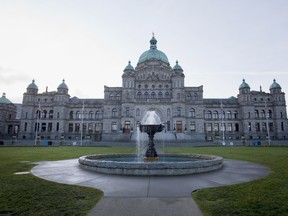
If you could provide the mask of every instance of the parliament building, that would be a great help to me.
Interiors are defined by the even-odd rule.
[[[186,87],[184,71],[177,61],[172,68],[165,53],[157,49],[157,41],[154,35],[150,41],[150,48],[142,54],[134,68],[129,61],[122,74],[122,87],[112,87],[104,86],[104,99],[83,99],[76,97],[70,97],[68,87],[64,80],[59,85],[55,91],[38,92],[38,86],[34,80],[28,86],[23,96],[22,104],[16,107],[3,95],[0,101],[0,107],[11,105],[12,114],[0,117],[0,137],[11,137],[22,142],[34,140],[41,142],[47,141],[53,143],[67,144],[83,142],[87,144],[104,141],[136,141],[137,127],[141,121],[146,111],[154,110],[158,115],[166,128],[158,135],[158,139],[164,139],[172,142],[185,141],[189,142],[226,140],[230,142],[246,142],[250,140],[283,140],[288,139],[288,127],[285,94],[275,79],[271,81],[269,92],[251,90],[249,84],[244,79],[239,82],[239,92],[237,96],[228,98],[207,99],[203,97],[203,86]],[[16,108],[20,109],[19,119],[16,118]],[[6,109],[1,107],[0,113]]]

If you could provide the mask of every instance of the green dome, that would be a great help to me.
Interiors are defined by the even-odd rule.
[[[158,50],[156,45],[157,43],[157,41],[154,36],[153,36],[151,40],[150,41],[150,49],[144,52],[140,57],[138,63],[141,63],[147,60],[151,60],[153,59],[160,60],[164,62],[169,64],[168,58],[167,57],[162,51]]]
[[[133,72],[134,71],[134,67],[132,66],[130,61],[129,60],[128,64],[123,71],[126,72]]]
[[[8,104],[13,103],[8,99],[6,98],[6,94],[4,92],[2,96],[0,99],[0,104]]]
[[[243,79],[243,81],[239,88],[239,89],[248,88],[250,89],[250,87],[245,81],[245,79]]]
[[[178,64],[178,60],[177,59],[176,64],[173,68],[173,71],[179,71],[183,72],[183,71],[182,67]]]
[[[35,84],[35,80],[33,79],[31,84],[28,85],[27,89],[34,89],[38,90],[38,86]]]
[[[68,87],[65,83],[65,80],[63,79],[61,84],[59,85],[57,89],[67,89],[68,91]]]
[[[275,79],[274,79],[272,84],[271,85],[269,89],[281,89],[281,86],[277,83]]]

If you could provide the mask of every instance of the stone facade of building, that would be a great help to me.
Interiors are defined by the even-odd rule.
[[[225,99],[203,99],[203,86],[186,87],[184,83],[185,79],[184,71],[177,61],[174,67],[171,67],[167,57],[164,53],[157,49],[157,41],[154,36],[150,41],[150,48],[141,55],[135,68],[129,62],[122,73],[122,87],[112,87],[104,86],[104,99],[82,99],[75,97],[70,97],[68,87],[64,81],[58,86],[57,91],[39,93],[34,80],[28,87],[23,97],[19,132],[16,138],[20,140],[31,140],[35,139],[74,143],[82,140],[92,142],[101,141],[123,141],[136,140],[137,127],[147,111],[152,110],[156,112],[165,126],[165,130],[158,135],[158,139],[164,139],[168,141],[188,141],[237,140],[272,139],[283,140],[288,139],[288,126],[285,95],[278,83],[274,80],[270,87],[270,92],[256,91],[251,90],[249,85],[244,80],[240,83],[238,96]]]

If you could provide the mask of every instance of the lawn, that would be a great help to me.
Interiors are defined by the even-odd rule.
[[[90,209],[94,207],[99,200],[103,195],[102,191],[90,188],[60,184],[41,179],[30,174],[20,175],[15,175],[16,172],[30,171],[33,166],[36,166],[31,162],[77,158],[82,155],[102,153],[133,153],[136,149],[125,147],[0,147],[0,215],[43,215],[47,216],[54,215],[86,215]],[[288,147],[225,147],[166,147],[165,151],[171,153],[178,153],[209,154],[218,155],[226,158],[242,160],[259,163],[268,166],[271,170],[270,175],[262,179],[247,183],[199,190],[191,194],[205,215],[206,216],[235,216],[239,215],[243,216],[288,215]]]
[[[117,148],[101,147],[0,147],[0,154],[0,215],[32,215],[36,216],[41,215],[46,216],[77,215],[86,215],[90,209],[94,207],[99,200],[103,195],[102,191],[90,188],[60,184],[43,180],[30,174],[20,175],[15,175],[14,173],[19,172],[30,171],[33,166],[36,166],[30,162],[34,162],[48,160],[55,160],[77,158],[82,155],[98,153],[113,153],[117,152],[122,153],[130,153],[133,149],[121,147]]]
[[[188,147],[178,147],[176,148],[166,148],[166,151],[177,153],[194,153],[218,155],[226,158],[242,160],[258,163],[265,165],[271,169],[271,173],[265,178],[247,183],[199,190],[191,194],[193,197],[205,216],[266,216],[281,216],[288,215],[288,147],[200,147],[196,148]]]

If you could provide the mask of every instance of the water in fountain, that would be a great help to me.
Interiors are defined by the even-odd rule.
[[[144,140],[146,140],[146,135],[144,139],[144,133],[143,135],[140,131],[140,128],[138,127],[137,126],[136,137],[137,135],[136,140],[137,149],[136,155],[137,153],[137,158],[138,162],[142,162],[144,157],[146,148],[145,148],[146,146]]]
[[[161,122],[160,118],[156,112],[157,111],[153,111],[154,110],[150,111],[147,111],[144,116],[141,123],[143,125],[156,125],[161,124]]]

